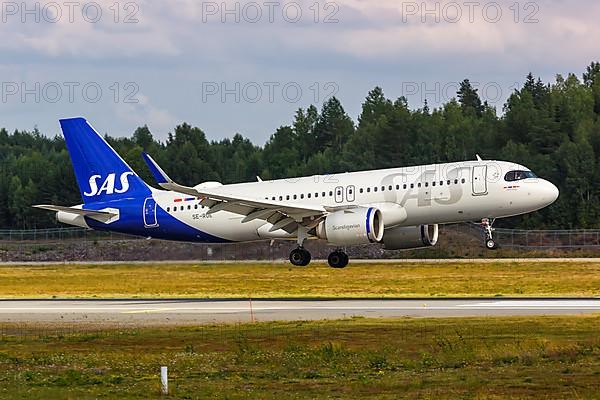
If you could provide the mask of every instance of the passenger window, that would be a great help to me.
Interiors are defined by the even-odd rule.
[[[461,181],[463,184],[467,181],[463,178]]]
[[[319,197],[319,193],[317,191],[315,194],[315,198],[318,198]]]
[[[283,200],[283,196],[279,196],[279,201],[282,201]]]
[[[414,184],[410,184],[410,188],[413,189],[414,189]]]
[[[170,207],[167,207],[166,210],[168,213],[170,211]]]
[[[307,196],[310,200],[311,197],[311,193],[308,193]]]
[[[374,192],[377,192],[378,191],[378,187],[374,187]]]
[[[369,188],[371,187],[367,188],[367,193],[370,193],[371,189]]]
[[[286,200],[290,200],[290,195],[286,195]]]
[[[428,187],[429,185],[429,184],[427,181],[425,184],[425,187]]]
[[[322,197],[326,197],[326,192],[322,192]]]
[[[418,188],[421,188],[422,185],[419,181],[418,186]]]
[[[455,179],[454,182],[454,184],[458,184],[458,179]]]
[[[447,180],[447,185],[450,186],[451,184],[451,180]]]
[[[189,205],[187,206],[188,210],[191,210],[191,205]]]
[[[407,184],[404,184],[403,187],[404,190],[408,189],[407,188]]]
[[[294,194],[293,197],[294,201],[295,200],[297,199],[297,195]]]
[[[197,211],[198,208],[198,205],[197,203],[194,207]]]
[[[304,194],[301,194],[300,197],[302,199],[304,199]]]
[[[444,185],[444,181],[440,181],[439,185],[442,186]]]
[[[364,191],[364,189],[362,188],[360,188],[359,192],[362,194]]]
[[[396,190],[400,190],[400,185],[397,184],[396,186]]]

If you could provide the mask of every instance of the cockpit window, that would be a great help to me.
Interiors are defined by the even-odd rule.
[[[530,178],[537,178],[537,176],[531,171],[511,171],[506,174],[504,180],[510,182],[517,181]]]

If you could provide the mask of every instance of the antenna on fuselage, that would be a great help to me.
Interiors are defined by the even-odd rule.
[[[481,157],[480,158],[479,154],[476,154],[477,161],[481,161],[479,162],[483,161]]]

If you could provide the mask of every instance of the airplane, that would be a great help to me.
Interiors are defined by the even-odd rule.
[[[290,253],[289,260],[295,266],[307,266],[311,260],[311,254],[305,247],[307,239],[322,239],[337,248],[327,257],[330,267],[345,268],[350,260],[343,250],[344,246],[380,243],[386,250],[415,249],[433,246],[438,242],[439,225],[480,220],[485,229],[485,247],[491,250],[497,248],[492,232],[495,219],[530,213],[541,209],[555,202],[559,195],[559,189],[549,181],[539,178],[527,167],[510,162],[481,160],[469,161],[272,180],[225,185],[217,182],[204,182],[192,187],[174,182],[149,154],[142,154],[160,188],[156,189],[143,181],[83,117],[60,119],[60,124],[72,162],[83,203],[75,206],[40,205],[34,207],[56,212],[58,222],[103,231],[111,231],[151,238],[201,243],[227,243],[282,239],[296,241],[297,246]]]

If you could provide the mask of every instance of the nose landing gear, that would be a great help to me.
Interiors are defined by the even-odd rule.
[[[492,234],[494,230],[493,227],[494,219],[491,220],[487,218],[486,218],[482,220],[481,224],[485,230],[485,245],[488,250],[494,250],[498,249],[498,245],[494,239]]]

